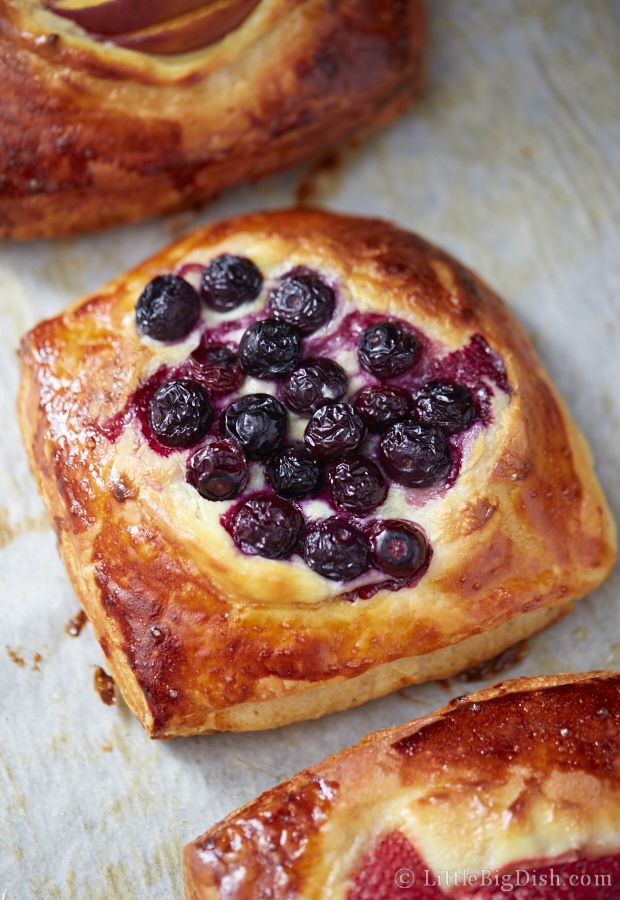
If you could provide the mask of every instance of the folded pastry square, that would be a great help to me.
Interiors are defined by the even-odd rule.
[[[122,0],[0,0],[0,120],[2,124],[2,152],[0,156],[0,235],[22,239],[84,231],[196,205],[234,184],[250,181],[330,151],[344,141],[382,127],[404,111],[422,89],[425,30],[424,0]]]
[[[24,337],[21,353],[23,376],[19,406],[24,439],[73,584],[129,704],[152,736],[266,728],[348,707],[408,684],[445,676],[492,656],[558,618],[603,580],[614,562],[614,529],[583,438],[570,418],[526,336],[500,300],[472,273],[424,240],[377,220],[300,211],[247,215],[198,230]]]
[[[516,679],[452,701],[448,706],[413,722],[369,735],[364,741],[304,771],[236,811],[184,849],[187,900],[271,898],[275,900],[440,900],[446,896],[463,900],[497,900],[508,895],[524,900],[616,900],[620,895],[620,675],[610,672]]]

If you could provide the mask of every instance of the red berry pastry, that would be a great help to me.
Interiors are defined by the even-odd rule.
[[[187,900],[253,900],[264,896],[276,900],[499,900],[506,897],[528,900],[612,900],[620,899],[620,676],[614,672],[516,679],[452,701],[448,706],[413,722],[382,731],[304,771],[236,811],[184,849]]]
[[[613,526],[584,439],[573,424],[527,338],[499,299],[475,276],[437,248],[384,222],[312,212],[283,212],[241,217],[197,231],[26,336],[22,346],[21,425],[33,468],[58,532],[61,553],[122,692],[151,735],[157,736],[270,727],[356,705],[410,683],[447,676],[497,654],[558,618],[607,576],[615,556]]]
[[[28,238],[66,234],[144,218],[166,211],[195,206],[233,185],[250,181],[329,152],[343,142],[379,129],[406,110],[422,89],[426,26],[424,0],[159,0],[0,0],[0,121],[3,127],[0,160],[0,237]],[[282,278],[270,301],[272,317],[294,324],[299,314],[305,316],[305,328],[319,327],[329,315],[336,296],[312,270],[294,265]],[[211,308],[233,308],[260,289],[260,274],[251,263],[227,252],[204,271],[203,302]],[[168,324],[169,333],[191,310],[180,310]]]

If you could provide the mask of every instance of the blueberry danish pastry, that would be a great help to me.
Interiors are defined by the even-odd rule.
[[[325,153],[345,140],[380,128],[404,111],[421,90],[425,27],[424,0],[97,0],[0,0],[0,129],[0,237],[28,238],[72,233],[139,219],[200,203],[232,185],[252,180]]]
[[[187,900],[270,898],[274,900],[498,900],[618,900],[620,896],[620,676],[614,672],[516,679],[458,699],[431,715],[378,733],[301,773],[233,813],[185,848],[185,879]]]
[[[380,221],[314,212],[281,212],[245,216],[200,229],[26,336],[22,345],[21,425],[33,468],[53,519],[70,576],[130,706],[153,736],[266,728],[348,707],[410,683],[447,676],[499,652],[555,620],[607,576],[615,556],[613,527],[584,439],[573,424],[527,338],[501,302],[475,276],[433,245]]]

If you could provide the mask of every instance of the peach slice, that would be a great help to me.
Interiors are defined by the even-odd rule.
[[[208,6],[213,6],[218,0],[142,0],[50,0],[47,7],[56,14],[70,19],[86,30],[103,35],[116,35],[148,27],[171,18]]]
[[[169,55],[188,52],[214,43],[239,26],[258,4],[259,0],[220,0],[206,9],[190,12],[176,18],[133,32],[115,35],[111,40],[120,46],[149,53]]]

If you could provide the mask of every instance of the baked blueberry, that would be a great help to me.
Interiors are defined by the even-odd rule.
[[[186,448],[196,443],[206,435],[212,418],[212,407],[209,395],[203,385],[188,379],[181,379],[171,381],[161,386],[154,394],[149,405],[149,422],[153,435],[163,444],[169,447]]]
[[[205,268],[201,280],[201,296],[206,306],[219,312],[223,312],[234,309],[243,304],[251,302],[258,297],[262,289],[263,279],[261,272],[253,262],[247,258],[226,254],[214,258]]]
[[[358,516],[365,516],[384,502],[389,491],[379,467],[369,459],[362,456],[353,456],[336,463],[329,472],[329,481],[332,498],[335,504],[346,511]]]
[[[366,537],[359,529],[342,518],[333,517],[317,521],[307,528],[303,544],[303,556],[306,563],[311,569],[326,578],[338,581],[346,581],[356,578],[368,569],[370,562],[369,549]]]
[[[415,395],[414,403],[418,421],[435,425],[451,435],[468,429],[474,421],[476,414],[474,399],[469,390],[463,384],[438,380],[434,380],[423,386]]]
[[[200,316],[200,300],[196,291],[189,282],[178,276],[171,274],[155,277],[145,288],[136,303],[136,321],[138,330],[144,335],[159,341],[177,341],[187,336],[195,326]]]
[[[260,459],[268,456],[283,442],[287,425],[287,413],[285,407],[275,398],[268,394],[259,393],[244,396],[232,403],[224,410],[221,421],[221,429],[224,436],[232,438],[238,442],[248,459]]]
[[[247,482],[248,468],[244,455],[237,443],[228,439],[219,439],[199,449],[188,458],[186,469],[186,479],[204,498],[214,501],[228,500],[237,496]]]
[[[391,322],[382,322],[365,329],[360,338],[358,346],[358,354],[361,366],[367,371],[376,376],[382,378],[394,377],[410,369],[416,360],[420,350],[420,343],[415,334],[401,325]]]
[[[220,394],[229,393],[238,389],[243,382],[245,377],[238,361],[237,354],[231,349],[223,344],[213,343],[206,343],[198,346],[190,356],[187,364],[188,374],[206,387],[211,393]]]
[[[291,373],[297,364],[301,346],[301,339],[298,331],[292,326],[285,322],[272,319],[264,319],[254,323],[244,332],[239,345],[239,358],[242,369],[255,377],[266,378],[283,376]]]
[[[328,359],[313,359],[305,359],[292,373],[282,385],[281,395],[284,402],[289,409],[300,415],[310,415],[327,401],[340,400],[346,393],[348,380],[346,373],[340,365]]]
[[[289,556],[295,547],[303,526],[303,518],[299,510],[291,503],[277,496],[265,493],[257,495],[243,502],[234,512],[231,531],[233,539],[239,548],[245,553],[251,555],[259,555],[267,558],[278,559]]]
[[[322,481],[322,466],[305,447],[288,446],[275,451],[270,457],[266,467],[266,475],[268,483],[277,494],[288,499],[300,499],[308,496],[317,491]]]
[[[451,463],[449,450],[444,433],[437,426],[418,423],[411,420],[405,420],[394,424],[384,433],[380,443],[380,459],[386,473],[395,481],[412,487],[422,487],[434,484],[447,477],[450,471]]]
[[[349,403],[340,402],[325,404],[317,409],[305,428],[304,439],[306,446],[316,455],[320,457],[332,457],[345,455],[357,449],[366,436],[366,424],[360,412]]]
[[[428,549],[424,534],[414,524],[400,520],[384,520],[374,523],[369,533],[372,560],[375,566],[385,573],[397,577],[409,577],[415,574],[426,562]]]
[[[393,422],[406,417],[411,409],[411,397],[408,391],[388,384],[381,384],[374,386],[368,386],[359,391],[353,400],[354,404],[362,413],[371,431],[379,432]]]
[[[295,326],[303,336],[310,334],[323,325],[332,317],[335,306],[335,292],[316,274],[306,269],[296,269],[283,276],[272,290],[269,297],[269,310],[273,317]]]

